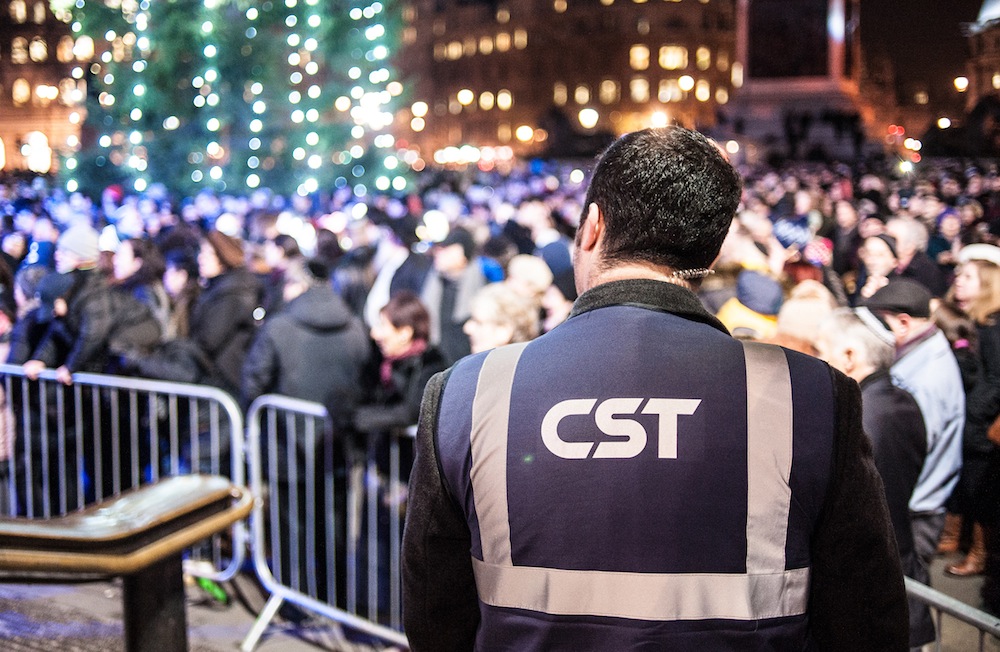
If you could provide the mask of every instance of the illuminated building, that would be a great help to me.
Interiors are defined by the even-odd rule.
[[[1000,0],[987,0],[983,5],[975,22],[966,26],[972,55],[964,85],[960,78],[956,90],[963,86],[960,91],[966,93],[966,109],[971,110],[983,97],[1000,94]]]
[[[403,9],[404,24],[398,66],[409,83],[410,108],[396,114],[397,136],[419,145],[425,155],[451,147],[509,147],[516,155],[573,150],[564,140],[586,143],[588,137],[670,122],[703,127],[715,124],[719,107],[725,106],[742,83],[744,69],[737,57],[737,0],[502,0],[495,2],[468,0],[411,0]]]
[[[74,42],[68,25],[61,19],[69,15],[54,16],[47,0],[8,0],[0,3],[0,161],[0,170],[29,170],[47,173],[57,162],[59,154],[70,152],[78,146],[83,92],[82,82],[83,70],[79,67],[78,60],[88,60],[92,53],[85,43]]]

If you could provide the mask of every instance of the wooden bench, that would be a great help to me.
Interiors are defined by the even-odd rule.
[[[125,648],[128,652],[152,650],[174,652],[187,651],[187,631],[181,554],[184,549],[227,528],[250,513],[254,501],[248,490],[234,485],[226,478],[215,476],[187,475],[170,477],[127,492],[81,511],[50,519],[0,518],[0,570],[35,573],[99,573],[124,576],[123,592]]]

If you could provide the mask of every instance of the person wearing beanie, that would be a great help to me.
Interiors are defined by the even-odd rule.
[[[421,299],[427,308],[431,318],[430,343],[438,346],[451,364],[472,352],[468,335],[463,330],[465,322],[470,318],[473,298],[480,288],[486,285],[486,278],[476,256],[476,243],[472,234],[467,230],[456,227],[451,230],[447,237],[432,249],[433,267],[428,275],[421,292]]]
[[[98,232],[87,224],[78,223],[72,226],[60,235],[56,245],[55,256],[56,271],[60,273],[69,273],[78,269],[91,269],[95,267],[100,257],[99,238]]]
[[[190,310],[189,335],[210,365],[209,383],[231,392],[235,397],[239,394],[243,361],[256,331],[255,310],[261,305],[262,293],[259,281],[245,266],[243,245],[240,240],[217,231],[209,231],[202,240],[197,259],[203,289]]]

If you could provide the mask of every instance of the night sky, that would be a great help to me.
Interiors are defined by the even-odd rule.
[[[962,34],[961,24],[975,21],[984,0],[862,0],[862,41],[867,46],[881,42],[894,61],[897,73],[897,89],[904,90],[908,85],[927,79],[949,80],[965,72],[964,63],[969,53],[967,41]]]

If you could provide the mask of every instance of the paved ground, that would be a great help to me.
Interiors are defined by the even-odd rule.
[[[0,650],[14,652],[61,650],[65,652],[114,652],[122,650],[121,585],[116,581],[94,581],[74,584],[0,584]],[[238,649],[265,602],[265,597],[251,580],[242,577],[227,588],[233,597],[228,605],[218,603],[196,586],[188,586],[188,616],[190,647],[193,652],[231,652]],[[344,652],[373,652],[379,649],[351,639],[328,621],[315,617],[300,624],[291,624],[278,617],[256,649],[261,652],[314,652],[321,650]],[[979,604],[978,591],[980,582],[979,578],[963,579],[946,576],[942,571],[947,560],[938,560],[932,569],[932,586],[973,606]],[[942,652],[967,652],[980,649],[978,631],[946,616],[942,630]],[[988,636],[983,649],[1000,652],[1000,643]]]

